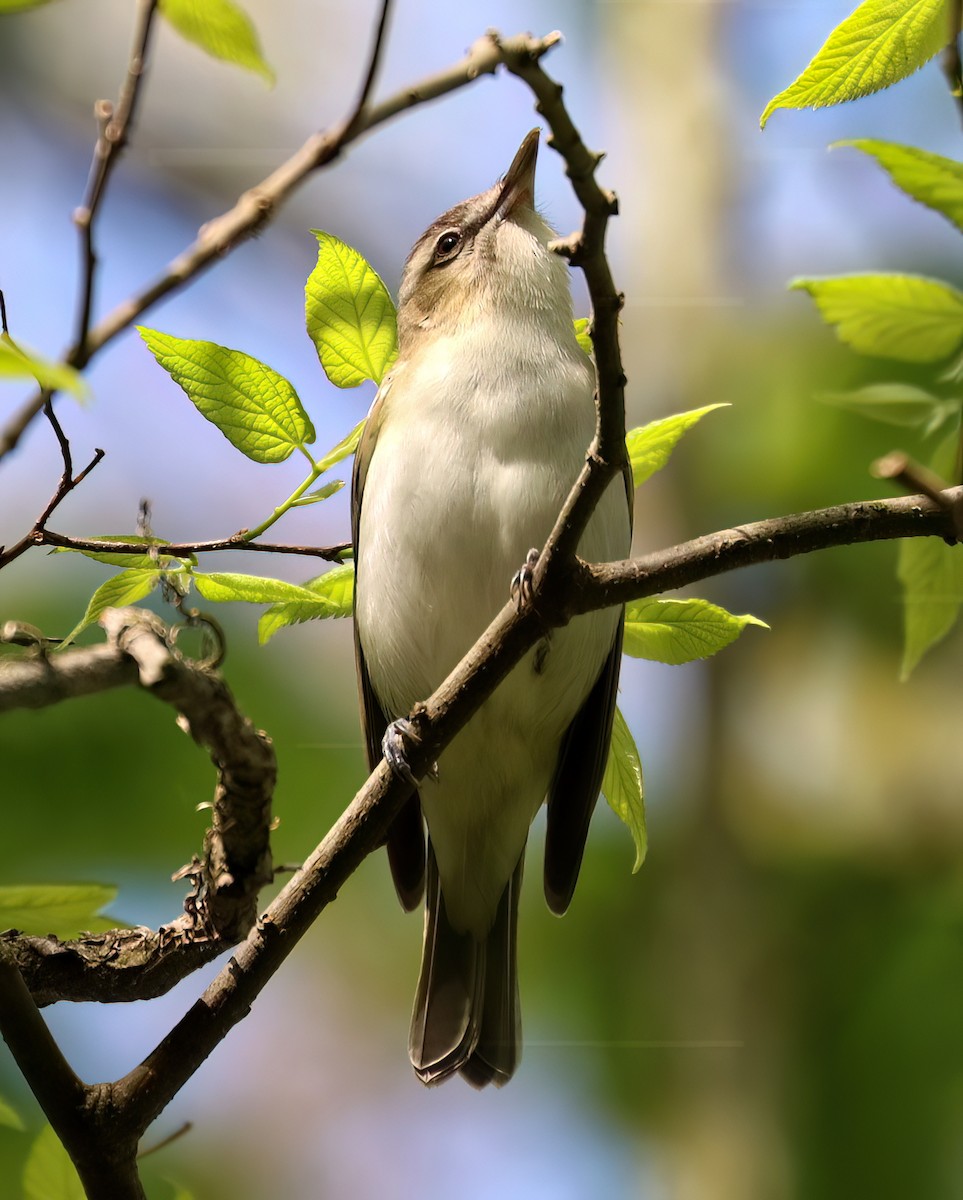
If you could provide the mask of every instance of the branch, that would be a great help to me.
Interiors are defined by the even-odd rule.
[[[105,1085],[85,1086],[70,1067],[42,1018],[16,966],[4,949],[0,946],[0,1031],[24,1077],[77,1169],[88,1197],[105,1200],[122,1195],[133,1200],[142,1200],[145,1195],[139,1182],[136,1164],[136,1140],[122,1135],[100,1145],[90,1138],[89,1113],[95,1111],[104,1097]]]
[[[97,448],[89,464],[74,477],[70,444],[54,412],[49,392],[44,392],[42,409],[55,434],[61,451],[63,466],[61,478],[53,495],[30,531],[8,550],[0,546],[0,570],[33,546],[44,542],[46,522],[67,495],[76,488],[104,457],[104,450]]]
[[[135,609],[111,609],[102,618],[109,644],[0,664],[0,712],[15,707],[37,708],[98,690],[135,683],[177,710],[179,723],[209,753],[217,771],[211,827],[205,834],[203,856],[175,875],[194,880],[183,915],[155,933],[148,929],[116,930],[66,943],[52,937],[29,937],[10,932],[0,935],[0,945],[16,962],[38,1004],[62,999],[112,1001],[148,998],[162,994],[182,978],[243,938],[255,922],[259,890],[273,879],[269,840],[276,762],[271,742],[240,713],[223,679],[203,664],[183,659],[170,645],[169,633],[154,615]]]
[[[624,391],[626,382],[618,337],[618,319],[624,299],[617,290],[605,255],[605,235],[609,218],[619,212],[615,194],[599,186],[594,173],[604,155],[587,149],[563,104],[563,88],[542,69],[539,56],[524,48],[511,47],[504,45],[506,68],[525,82],[537,98],[536,110],[546,118],[552,131],[547,143],[564,158],[567,173],[584,214],[582,230],[555,243],[554,248],[584,273],[593,309],[592,334],[597,376],[597,429],[583,468],[560,513],[536,570],[535,587],[551,587],[552,572],[567,573],[573,564],[579,540],[596,505],[616,475],[626,468]]]
[[[79,367],[87,361],[87,337],[91,318],[96,270],[98,261],[93,240],[94,223],[105,194],[109,178],[121,152],[127,145],[129,129],[133,120],[145,72],[151,34],[159,0],[140,0],[134,37],[125,80],[115,110],[108,101],[99,101],[95,107],[99,130],[90,169],[86,194],[83,202],[73,215],[81,240],[82,264],[75,344],[72,365]]]
[[[153,544],[117,542],[86,538],[75,538],[44,529],[34,533],[34,544],[65,548],[77,551],[126,555],[145,555],[155,548],[160,555],[182,558],[204,552],[228,550],[243,550],[317,557],[333,563],[342,563],[344,553],[352,547],[349,541],[326,547],[320,547],[244,541],[244,530],[225,539],[186,543],[157,543]],[[4,563],[0,557],[0,567]]]
[[[409,109],[469,85],[482,75],[491,74],[512,56],[524,55],[537,60],[561,40],[557,32],[540,39],[524,34],[501,40],[491,33],[477,40],[463,59],[440,72],[409,85],[378,104],[364,106],[362,112],[353,112],[331,129],[311,136],[293,156],[239,198],[232,208],[204,225],[195,241],[171,262],[163,274],[117,307],[88,333],[84,363],[158,301],[176,291],[261,229],[275,215],[288,197],[318,169],[326,167],[350,144],[369,131]],[[31,398],[0,433],[0,458],[11,451],[43,405],[42,394]],[[77,365],[78,346],[72,347],[64,358],[69,365]]]
[[[907,536],[952,536],[951,520],[945,510],[922,496],[853,504],[761,522],[720,532],[639,560],[594,567],[579,565],[553,606],[519,608],[514,601],[508,602],[466,657],[413,716],[419,736],[409,755],[414,776],[423,777],[442,751],[507,674],[539,639],[574,615],[700,580],[730,569],[837,545]],[[316,851],[277,896],[231,960],[197,1002],[143,1064],[113,1085],[112,1100],[125,1124],[142,1133],[234,1025],[239,1022],[295,945],[368,854],[381,845],[390,823],[411,791],[382,761]]]
[[[927,536],[937,536],[952,544],[957,541],[952,505],[963,503],[963,486],[945,490],[945,504],[923,495],[859,502],[762,521],[707,535],[658,553],[631,560],[584,567],[569,613],[574,615],[680,588],[732,570],[834,547],[874,541]]]

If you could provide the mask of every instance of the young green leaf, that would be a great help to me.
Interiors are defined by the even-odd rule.
[[[231,602],[236,601],[259,604],[271,604],[284,601],[313,600],[314,596],[306,588],[284,581],[234,573],[192,573],[191,578],[201,596],[211,602]]]
[[[760,126],[764,128],[772,112],[779,108],[819,108],[866,96],[889,86],[910,75],[936,54],[949,40],[949,21],[947,0],[864,0],[853,13],[837,27],[804,71],[790,86],[770,100],[760,119]]]
[[[947,421],[959,415],[960,401],[950,400],[909,384],[898,382],[873,384],[847,392],[822,393],[817,398],[823,402],[890,425],[921,430],[926,434],[932,433]]]
[[[164,572],[159,569],[127,569],[105,581],[93,594],[82,619],[61,643],[59,649],[65,648],[82,632],[97,620],[106,609],[113,607],[122,607],[136,603],[148,595],[151,590],[156,586]]]
[[[305,288],[307,331],[315,345],[322,366],[329,381],[341,388],[353,387],[370,378],[378,385],[397,354],[397,329],[395,308],[385,285],[374,270],[358,252],[332,235],[319,230],[312,230],[318,242],[318,259]]]
[[[13,1129],[20,1132],[24,1132],[26,1128],[21,1117],[11,1104],[2,1097],[0,1097],[0,1126]]]
[[[16,12],[38,7],[50,2],[52,0],[0,0],[0,13]]]
[[[86,1194],[69,1156],[51,1126],[45,1125],[32,1144],[23,1172],[23,1200],[85,1200]]]
[[[101,910],[116,899],[117,891],[115,887],[96,884],[72,885],[32,885],[0,886],[0,930],[15,929],[25,933],[40,935],[52,934],[61,938],[75,937],[82,932],[101,932],[118,927],[118,922],[98,915]]]
[[[354,564],[344,564],[326,572],[302,585],[316,597],[313,601],[300,601],[276,604],[265,612],[260,619],[258,629],[259,642],[263,645],[281,629],[289,625],[316,619],[334,618],[350,616],[353,610]]]
[[[366,418],[360,421],[342,440],[316,463],[319,473],[323,473],[356,452],[365,424]]]
[[[832,277],[794,280],[789,287],[806,291],[812,296],[823,319],[835,327],[839,339],[860,353],[914,362],[930,362],[946,357],[963,342],[963,294],[948,284],[931,278],[905,274],[855,274]]]
[[[248,15],[231,0],[160,0],[160,10],[170,24],[187,40],[198,46],[212,57],[241,67],[259,74],[271,85],[275,80],[274,72],[263,58],[257,33]]]
[[[710,657],[737,639],[748,625],[769,628],[764,622],[749,614],[738,616],[704,600],[668,600],[647,598],[631,602],[626,606],[623,651],[630,656],[676,665]]]
[[[903,589],[904,601],[904,650],[900,677],[906,681],[925,653],[948,634],[956,622],[963,600],[963,546],[947,544],[934,537],[903,539],[899,542],[897,574]]]
[[[313,504],[326,499],[340,491],[345,485],[344,480],[335,480],[319,488],[300,497],[292,503],[291,507],[303,506]]]
[[[897,186],[915,200],[946,217],[958,229],[963,230],[963,164],[915,147],[871,139],[856,139],[837,142],[834,146],[855,148],[875,159]]]
[[[635,845],[636,855],[632,870],[635,874],[643,864],[647,850],[647,838],[643,778],[640,758],[635,742],[619,709],[616,709],[609,752],[601,789],[610,807],[629,829]]]
[[[127,554],[88,550],[67,546],[51,548],[50,553],[78,553],[104,564],[126,568],[149,569],[177,567],[184,562],[197,563],[196,555],[191,555],[184,559],[177,558],[158,552],[154,558],[148,553],[142,554]],[[161,546],[168,544],[165,540],[154,536],[97,534],[87,540],[149,546]]]
[[[589,332],[591,324],[590,318],[577,318],[574,323],[577,342],[584,352],[591,358],[594,354],[594,346]]]
[[[53,362],[13,341],[7,333],[0,333],[0,378],[19,379],[28,378],[34,380],[43,388],[53,390],[64,390],[72,393],[76,398],[83,400],[89,397],[89,389],[84,379],[77,371],[63,363]]]
[[[315,441],[314,429],[292,385],[272,368],[242,352],[205,341],[179,338],[138,325],[138,331],[157,361],[184,391],[203,416],[217,427],[232,444],[248,457],[259,463],[275,463],[287,459],[294,450]]]
[[[633,475],[634,486],[637,487],[666,465],[676,444],[684,434],[710,412],[728,405],[717,403],[700,408],[658,419],[628,432],[626,436],[626,444]]]

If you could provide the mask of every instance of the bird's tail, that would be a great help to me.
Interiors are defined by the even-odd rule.
[[[437,1084],[459,1071],[472,1086],[504,1085],[513,1075],[520,1057],[521,1034],[516,962],[517,916],[523,857],[518,864],[503,893],[492,928],[484,940],[454,930],[447,919],[435,857],[429,841],[427,865],[424,948],[409,1037],[409,1054],[416,1073],[425,1085]]]

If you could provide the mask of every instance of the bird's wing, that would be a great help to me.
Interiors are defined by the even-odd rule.
[[[608,755],[615,710],[621,660],[624,614],[620,618],[611,650],[593,687],[565,734],[547,800],[547,826],[544,865],[544,891],[549,908],[559,916],[568,909],[576,885],[590,822],[600,791]],[[632,513],[633,487],[631,471],[628,465],[624,472],[630,519]]]
[[[606,764],[614,716],[622,650],[623,621],[620,620],[612,649],[593,688],[565,734],[547,800],[547,826],[544,865],[544,891],[549,908],[559,916],[568,909],[576,885],[590,822],[599,794]]]
[[[397,815],[388,832],[386,840],[389,863],[395,888],[402,906],[409,912],[420,904],[424,890],[425,868],[425,839],[418,792],[414,792]],[[354,640],[361,718],[369,770],[373,770],[383,756],[382,742],[390,717],[381,706],[372,685],[359,635],[358,622],[354,621]],[[355,602],[357,606],[360,521],[364,483],[383,413],[383,402],[389,386],[386,380],[370,411],[356,451],[352,478],[351,529],[355,562]]]

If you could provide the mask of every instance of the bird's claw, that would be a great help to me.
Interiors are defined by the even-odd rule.
[[[387,725],[382,742],[383,755],[392,773],[413,787],[418,787],[419,781],[412,772],[408,759],[409,746],[417,745],[420,740],[413,723],[408,718],[400,718]],[[428,778],[437,779],[438,773],[437,764],[433,763],[428,772]]]
[[[533,595],[533,587],[534,571],[540,556],[538,548],[531,548],[526,555],[525,563],[513,577],[511,585],[511,597],[515,600],[519,611],[525,605],[531,602]]]

